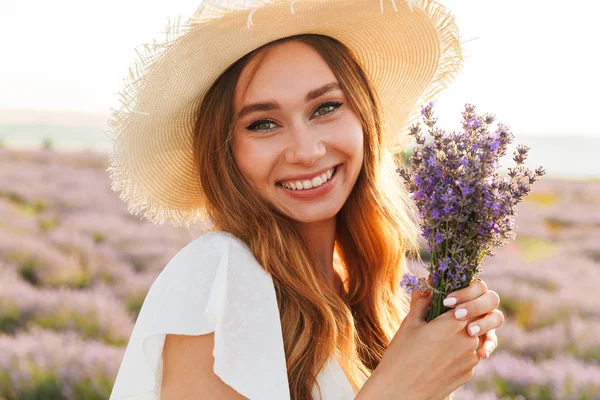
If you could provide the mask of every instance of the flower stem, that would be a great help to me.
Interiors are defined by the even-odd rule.
[[[444,313],[450,309],[443,305],[443,302],[445,295],[436,291],[434,291],[429,313],[426,322],[429,322],[436,318]],[[443,283],[440,287],[444,287]]]

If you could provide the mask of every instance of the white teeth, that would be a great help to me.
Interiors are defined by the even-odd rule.
[[[291,190],[298,190],[309,189],[320,186],[330,179],[335,171],[335,167],[330,170],[316,177],[311,180],[297,181],[293,182],[281,183],[281,185]]]

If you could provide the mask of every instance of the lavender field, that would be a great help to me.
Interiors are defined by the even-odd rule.
[[[106,154],[89,152],[19,151],[0,148],[0,400],[108,399],[127,342],[147,290],[161,270],[180,248],[203,233],[200,229],[157,226],[130,215],[118,196],[109,189]],[[489,360],[481,361],[472,380],[456,392],[456,400],[529,399],[600,399],[600,200],[600,180],[576,181],[559,180],[543,177],[519,209],[516,221],[517,239],[498,251],[498,255],[485,260],[483,277],[489,288],[499,292],[506,322],[498,331],[499,347]]]

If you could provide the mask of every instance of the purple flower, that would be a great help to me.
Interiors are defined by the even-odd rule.
[[[411,157],[409,169],[402,169],[400,173],[421,215],[422,236],[427,242],[427,249],[433,253],[429,271],[434,280],[434,298],[428,319],[429,321],[447,311],[440,302],[447,293],[467,286],[481,271],[480,265],[483,255],[494,255],[494,249],[514,237],[514,215],[517,204],[531,191],[530,186],[546,172],[541,166],[533,172],[522,166],[530,148],[519,145],[514,154],[515,168],[508,168],[508,177],[502,178],[498,176],[499,157],[503,155],[514,137],[507,125],[500,124],[493,133],[488,128],[495,118],[488,114],[479,116],[474,105],[466,104],[463,113],[463,131],[448,133],[436,127],[432,103],[428,103],[421,111],[423,121],[434,141],[428,145],[418,125],[411,127],[410,134],[415,136],[418,144]],[[437,259],[437,265],[432,262]]]
[[[494,138],[490,144],[490,150],[495,151],[498,149],[500,144],[498,139],[496,138]]]
[[[463,196],[469,195],[469,194],[473,193],[473,189],[467,186],[463,186],[462,188],[461,186],[461,192]]]
[[[436,232],[435,236],[435,240],[436,244],[438,244],[444,241],[444,237],[438,232]]]
[[[423,192],[419,190],[413,193],[411,193],[410,197],[414,200],[420,200],[424,198],[424,196]]]
[[[440,271],[442,271],[442,272],[447,270],[448,268],[448,267],[446,263],[442,261],[443,262],[440,262],[438,266]]]

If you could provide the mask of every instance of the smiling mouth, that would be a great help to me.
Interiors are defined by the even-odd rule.
[[[318,187],[332,179],[335,175],[338,169],[341,164],[338,164],[329,171],[314,178],[310,180],[300,180],[293,182],[285,182],[287,183],[278,182],[275,184],[288,190],[297,191],[310,190],[314,188]]]

